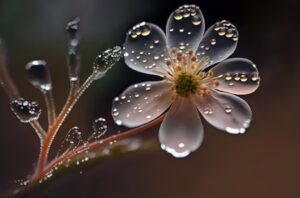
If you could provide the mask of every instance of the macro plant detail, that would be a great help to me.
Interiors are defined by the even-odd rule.
[[[79,164],[97,156],[105,155],[114,145],[124,147],[125,151],[141,149],[140,143],[130,138],[144,131],[148,128],[161,123],[158,137],[162,149],[178,158],[185,157],[199,148],[203,140],[204,132],[200,115],[208,122],[216,128],[232,134],[241,134],[249,127],[252,117],[251,109],[245,101],[236,95],[244,95],[252,93],[259,87],[260,79],[257,68],[250,60],[242,58],[228,58],[236,48],[239,36],[235,26],[231,22],[223,20],[214,24],[205,31],[205,22],[201,10],[196,5],[184,5],[175,10],[169,17],[166,27],[166,33],[153,23],[143,22],[136,25],[128,31],[123,48],[118,46],[105,50],[98,55],[92,65],[92,72],[83,83],[80,83],[80,56],[78,52],[79,38],[79,17],[67,24],[66,29],[68,40],[67,64],[69,85],[69,94],[62,109],[57,111],[53,94],[53,88],[50,72],[46,61],[38,59],[28,62],[25,66],[29,82],[43,95],[47,113],[48,123],[47,129],[40,125],[39,119],[43,112],[38,103],[22,97],[6,69],[6,55],[0,40],[0,83],[9,98],[11,109],[21,123],[30,124],[36,133],[40,141],[40,151],[34,172],[22,185],[26,185],[45,181],[52,176],[55,170],[62,166],[69,167],[71,163]],[[95,120],[92,127],[93,131],[89,138],[83,139],[81,130],[75,126],[66,133],[56,157],[49,159],[49,153],[56,136],[60,132],[60,128],[76,103],[94,81],[101,79],[123,56],[129,68],[139,72],[160,77],[161,81],[149,81],[136,84],[129,87],[118,97],[114,97],[111,113],[115,123],[132,129],[103,138],[108,130],[106,119],[101,117]],[[95,151],[100,148],[100,153]]]
[[[249,127],[252,117],[251,109],[245,101],[234,95],[243,95],[253,93],[259,86],[260,79],[257,68],[250,60],[242,58],[232,58],[225,60],[235,51],[239,36],[236,28],[231,22],[223,20],[214,24],[204,33],[205,23],[201,10],[196,5],[184,5],[175,10],[169,17],[166,27],[166,34],[157,26],[151,23],[142,22],[134,26],[128,31],[124,47],[124,56],[126,64],[132,69],[142,73],[159,76],[163,80],[143,82],[133,85],[128,88],[118,97],[113,100],[112,114],[116,124],[128,127],[138,127],[155,119],[164,114],[164,118],[159,130],[159,140],[162,148],[175,157],[185,157],[200,147],[204,136],[200,115],[214,127],[232,134],[241,134]]]

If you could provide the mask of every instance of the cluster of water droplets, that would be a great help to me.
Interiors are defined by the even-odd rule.
[[[166,47],[166,39],[164,34],[162,30],[157,26],[151,23],[141,22],[129,30],[124,46],[124,53],[125,61],[129,67],[142,72],[150,74],[158,74],[157,72],[164,63],[165,58],[166,58],[168,53]]]
[[[231,22],[224,20],[221,21],[216,23],[209,28],[204,35],[204,36],[196,52],[197,57],[201,59],[202,58],[204,58],[207,63],[207,66],[217,63],[225,59],[231,55],[234,51],[236,49],[238,38],[238,33],[236,28]]]
[[[211,69],[211,70],[218,79],[220,83],[217,89],[235,94],[248,94],[253,92],[259,87],[260,79],[258,71],[254,63],[247,59],[241,58],[232,58],[224,61],[219,64]]]
[[[150,121],[156,118],[166,110],[170,106],[172,96],[172,92],[170,86],[167,82],[143,82],[131,86],[121,94],[121,96],[114,98],[111,112],[114,119],[115,123],[119,125],[123,125],[129,127],[135,127]]]
[[[174,47],[183,50],[196,49],[200,42],[205,28],[204,18],[201,11],[198,6],[192,5],[183,5],[174,11],[170,16],[168,20],[167,27],[167,32],[168,47],[172,48]]]
[[[120,60],[123,55],[123,51],[121,47],[120,46],[116,46],[111,49],[107,49],[107,50],[99,54],[96,58],[93,64],[94,73],[95,71],[97,74],[95,78],[95,80],[102,78],[106,73],[109,69],[111,69],[113,65],[114,65]]]
[[[52,90],[52,85],[50,75],[46,61],[42,60],[34,60],[26,64],[25,68],[28,76],[28,78],[31,84],[42,92],[45,93],[51,90]]]
[[[23,123],[28,123],[30,122],[38,119],[41,113],[41,110],[37,102],[33,101],[28,101],[22,98],[17,98],[19,99],[12,100],[10,103],[10,105],[11,109],[19,120]]]

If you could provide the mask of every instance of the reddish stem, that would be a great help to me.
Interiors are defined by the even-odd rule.
[[[56,166],[62,162],[63,162],[68,159],[70,159],[80,154],[87,149],[92,150],[100,148],[105,146],[109,144],[114,141],[119,141],[133,136],[138,134],[151,127],[163,121],[164,115],[163,115],[158,118],[146,124],[136,128],[125,131],[116,135],[113,135],[102,140],[93,142],[87,145],[82,145],[64,154],[63,154],[57,158],[53,159],[49,164],[31,178],[31,182],[37,181],[41,179],[50,171]]]

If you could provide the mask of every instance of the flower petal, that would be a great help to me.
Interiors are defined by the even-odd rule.
[[[205,26],[205,22],[201,11],[198,6],[192,5],[183,5],[170,14],[166,28],[167,39],[167,43],[169,48],[177,48],[182,50],[186,49],[187,50],[191,49],[195,51],[198,47],[204,33]]]
[[[258,71],[254,63],[247,59],[241,58],[233,58],[226,60],[215,66],[211,70],[220,83],[217,89],[226,92],[242,95],[249,94],[255,91],[259,87],[260,79]]]
[[[211,90],[211,95],[203,97],[194,97],[193,99],[202,115],[210,124],[219,129],[225,131],[229,133],[234,134],[244,133],[246,129],[250,124],[252,118],[252,114],[251,110],[249,106],[245,101],[238,97],[234,95],[215,91]]]
[[[234,52],[237,46],[238,37],[238,33],[236,28],[233,24],[228,21],[224,20],[218,22],[213,25],[206,31],[197,51],[196,55],[197,55],[199,59],[204,58],[206,62],[206,66],[203,69],[211,65],[219,62],[226,59],[228,57]]]
[[[162,114],[171,104],[172,100],[172,95],[171,84],[166,81],[150,81],[133,85],[128,88],[122,93],[120,97],[116,97],[113,101],[112,111],[112,115],[116,124],[121,125],[128,127],[136,127],[144,124],[156,118]]]
[[[165,64],[165,56],[169,56],[166,47],[166,38],[164,32],[157,26],[151,23],[142,22],[136,25],[128,32],[124,46],[124,55],[126,64],[132,69],[143,73],[162,76],[161,71],[166,72],[167,67]]]
[[[175,101],[172,105],[159,129],[159,140],[161,144],[161,148],[165,150],[171,154],[175,157],[180,158],[185,157],[197,149],[198,149],[202,142],[204,135],[203,130],[203,126],[201,122],[200,116],[198,112],[196,107],[188,99],[182,98]]]

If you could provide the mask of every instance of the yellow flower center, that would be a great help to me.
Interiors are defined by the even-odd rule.
[[[204,72],[200,70],[205,64],[205,60],[201,59],[197,61],[197,59],[193,51],[191,50],[184,54],[182,51],[177,52],[175,48],[171,50],[171,59],[166,60],[166,64],[170,70],[171,74],[164,77],[168,80],[173,84],[173,89],[175,92],[175,96],[188,97],[191,95],[208,96],[211,92],[210,90],[215,88],[219,85],[219,81],[214,78],[213,72],[209,71],[210,72]]]
[[[181,96],[185,97],[190,95],[191,94],[196,94],[197,90],[198,90],[199,82],[196,78],[196,76],[186,72],[183,72],[179,74],[175,80],[175,85],[176,93]]]

